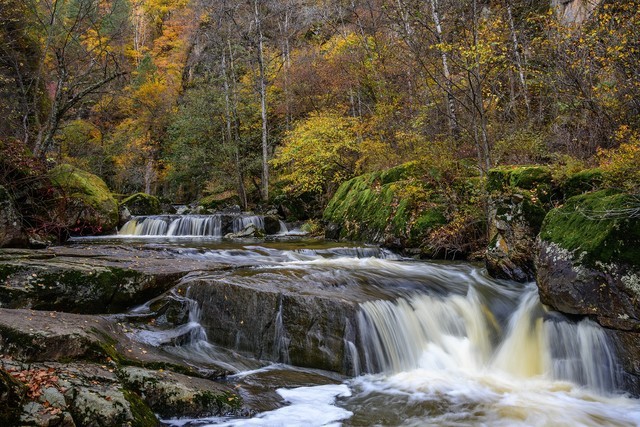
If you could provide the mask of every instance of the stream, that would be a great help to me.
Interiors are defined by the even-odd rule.
[[[172,329],[141,326],[131,333],[137,340],[161,347],[189,363],[200,366],[215,365],[231,372],[224,380],[237,388],[244,399],[255,403],[256,413],[243,418],[172,419],[162,421],[169,426],[558,426],[640,426],[640,402],[622,393],[618,359],[601,326],[587,319],[576,321],[544,307],[539,301],[535,283],[523,284],[490,278],[479,264],[425,261],[404,258],[377,247],[307,239],[285,229],[265,239],[222,239],[219,223],[196,218],[198,226],[163,218],[125,226],[126,235],[80,240],[81,244],[132,244],[172,252],[177,256],[223,263],[230,268],[192,273],[183,279],[174,295],[189,306],[189,321]],[[228,292],[238,289],[277,295],[272,313],[252,316],[253,305],[231,309],[238,328],[223,333],[224,323],[213,311],[221,296],[207,291],[222,287]],[[320,333],[317,325],[308,326],[308,336],[296,336],[296,320],[287,311],[289,298],[335,302],[337,308],[321,312],[329,319],[313,318],[320,325],[334,317],[341,321],[336,345]],[[339,367],[330,371],[311,366],[308,354]],[[301,364],[297,341],[315,343]],[[131,311],[132,317],[150,312],[150,303]],[[260,315],[271,320],[258,326]],[[342,352],[332,359],[336,347]]]

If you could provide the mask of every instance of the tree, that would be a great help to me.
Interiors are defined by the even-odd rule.
[[[91,0],[27,0],[27,8],[34,26],[33,30],[42,41],[39,62],[39,72],[29,84],[37,88],[42,84],[46,87],[51,101],[48,111],[41,122],[38,114],[33,115],[39,131],[34,145],[34,155],[44,157],[54,143],[54,137],[61,123],[73,109],[78,109],[90,96],[99,92],[110,83],[127,73],[122,55],[125,35],[128,28],[128,3],[124,0],[113,0],[102,2]],[[34,103],[39,102],[36,96]]]
[[[308,193],[314,194],[321,199],[327,200],[335,191],[340,183],[354,176],[359,155],[359,149],[356,128],[357,121],[353,118],[346,117],[334,111],[324,111],[317,113],[313,113],[306,119],[298,122],[292,130],[287,133],[282,146],[277,152],[273,164],[275,168],[281,172],[280,179],[287,183],[284,191],[298,196]]]

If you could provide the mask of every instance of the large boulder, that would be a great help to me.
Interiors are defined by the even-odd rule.
[[[340,186],[324,212],[323,218],[327,225],[327,238],[336,238],[382,244],[396,249],[409,248],[420,248],[424,255],[434,255],[429,246],[429,233],[448,222],[444,214],[446,201],[434,188],[420,179],[416,163],[409,163],[386,171],[367,174],[353,178]]]
[[[312,286],[294,281],[265,282],[258,277],[245,277],[257,273],[247,270],[238,270],[232,274],[218,279],[206,278],[185,281],[180,287],[179,292],[198,302],[201,310],[200,322],[205,329],[209,341],[259,359],[354,375],[354,367],[361,361],[353,361],[348,342],[358,343],[355,327],[359,301],[366,297],[351,295],[351,299],[346,299],[344,290],[318,283]]]
[[[15,207],[12,199],[8,191],[2,186],[0,186],[0,247],[17,246],[25,246],[28,242],[27,238],[22,229],[20,217]]]
[[[186,364],[179,364],[155,347],[132,340],[128,329],[120,323],[102,317],[62,313],[0,309],[0,421],[2,425],[119,426],[135,426],[144,427],[161,425],[154,412],[166,417],[243,415],[251,410],[242,407],[242,400],[231,386],[199,376],[199,371]]]
[[[551,174],[548,168],[539,166],[522,166],[520,167],[501,167],[490,170],[488,174],[487,187],[490,197],[488,221],[489,231],[489,243],[485,257],[487,270],[493,277],[524,282],[533,280],[535,276],[534,263],[535,239],[549,206],[549,196],[552,190]]]
[[[627,373],[627,388],[640,394],[640,291],[640,200],[637,196],[621,193],[615,190],[602,190],[570,198],[562,207],[553,210],[546,216],[539,235],[539,250],[536,259],[538,285],[542,302],[561,312],[590,317],[608,329],[618,349],[623,366]]]
[[[78,235],[109,233],[114,231],[118,223],[119,215],[117,202],[103,180],[97,176],[67,164],[63,164],[56,167],[48,173],[52,183],[61,192],[62,210],[58,219],[68,230],[71,235]]]
[[[145,216],[148,215],[158,215],[162,213],[162,207],[160,201],[157,197],[144,193],[136,193],[124,199],[120,205],[127,208],[131,215]]]

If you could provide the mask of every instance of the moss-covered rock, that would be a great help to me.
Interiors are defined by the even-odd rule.
[[[431,231],[447,222],[444,214],[445,203],[442,197],[431,187],[420,180],[417,173],[416,163],[408,163],[383,172],[371,173],[354,178],[341,185],[324,212],[324,220],[331,224],[327,229],[334,230],[333,236],[343,239],[381,243],[397,248],[416,247],[426,247],[425,240]]]
[[[128,388],[144,398],[145,403],[154,411],[162,417],[166,418],[179,416],[184,417],[200,417],[229,415],[234,414],[241,409],[242,399],[229,387],[206,379],[189,377],[175,372],[158,371],[135,367],[124,367],[119,372],[120,376]]]
[[[535,245],[535,238],[550,207],[549,201],[553,186],[551,172],[547,167],[537,166],[505,166],[493,169],[488,172],[487,187],[490,196],[489,213],[489,234],[490,238],[485,257],[487,269],[493,277],[514,280],[522,282],[533,280],[535,275],[534,261]]]
[[[6,247],[11,246],[23,247],[28,243],[28,239],[23,231],[20,217],[18,212],[8,191],[2,186],[0,186],[0,247]]]
[[[545,219],[540,235],[542,241],[555,243],[566,250],[573,252],[580,259],[581,263],[593,266],[597,263],[627,263],[633,265],[640,265],[640,221],[638,217],[640,210],[640,200],[639,196],[634,196],[609,189],[570,198],[563,206],[550,212]]]
[[[49,172],[49,177],[54,186],[60,191],[63,202],[63,211],[58,219],[64,224],[71,234],[76,235],[108,233],[114,231],[119,219],[118,204],[103,180],[97,176],[67,164],[63,164],[56,167]]]
[[[160,201],[157,197],[144,193],[136,193],[124,199],[120,204],[121,206],[125,206],[132,215],[158,215],[162,213],[162,209]]]
[[[561,188],[565,198],[570,198],[584,193],[596,191],[601,188],[604,181],[604,174],[601,169],[597,168],[580,171],[569,176],[561,183]]]
[[[161,294],[174,284],[179,276],[146,274],[138,271],[113,267],[102,267],[54,261],[52,260],[38,265],[15,262],[0,263],[0,306],[11,308],[23,308],[27,307],[40,310],[53,310],[80,313],[110,313],[119,312]]]
[[[550,211],[545,218],[539,237],[539,252],[536,258],[537,280],[542,302],[557,310],[567,313],[592,317],[602,325],[611,330],[630,382],[637,385],[635,392],[640,394],[640,366],[638,362],[637,350],[640,346],[640,198],[613,190],[603,190],[570,198],[562,207]]]

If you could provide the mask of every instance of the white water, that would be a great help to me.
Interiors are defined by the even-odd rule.
[[[187,216],[154,216],[137,218],[133,218],[123,225],[118,234],[122,236],[201,236],[221,237],[221,217],[218,215],[189,215]]]
[[[167,420],[168,425],[291,426],[324,425],[385,426],[640,426],[640,402],[620,393],[621,374],[611,345],[601,327],[588,320],[574,322],[546,309],[540,304],[535,285],[523,286],[487,279],[478,269],[465,265],[442,265],[405,260],[373,249],[340,248],[287,251],[259,246],[245,246],[241,249],[197,252],[205,258],[232,260],[235,256],[258,273],[252,276],[221,276],[218,280],[273,281],[303,280],[311,286],[315,283],[357,283],[388,288],[387,299],[361,303],[357,325],[349,325],[345,334],[344,344],[357,376],[339,385],[277,389],[288,406],[246,419]],[[287,344],[280,306],[274,321],[277,340],[276,353],[286,355]],[[197,334],[197,315],[189,321],[192,332]],[[198,352],[200,347],[193,345],[182,350]],[[198,336],[201,347],[207,336]]]

